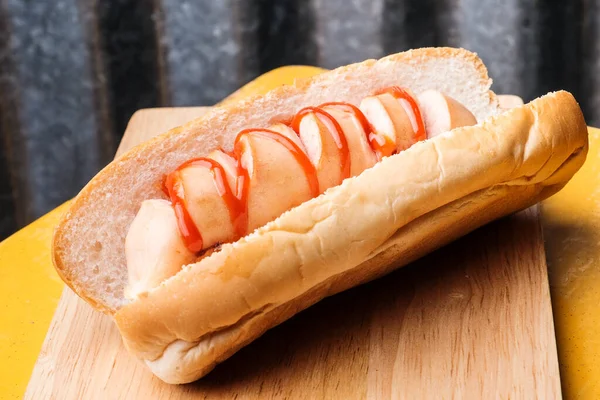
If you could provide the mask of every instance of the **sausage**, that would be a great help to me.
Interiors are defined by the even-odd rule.
[[[306,114],[299,120],[297,129],[299,133],[299,137],[305,147],[307,155],[311,162],[315,167],[321,193],[329,187],[335,186],[343,180],[342,170],[340,166],[342,162],[340,151],[332,133],[335,129],[326,118],[311,112]]]
[[[182,239],[178,229],[176,217],[170,202],[162,199],[154,199],[144,201],[130,227],[125,242],[125,252],[128,270],[128,278],[129,284],[125,290],[125,298],[134,298],[138,294],[159,285],[162,281],[178,272],[182,266],[194,261],[196,256],[193,252],[189,251]]]
[[[302,165],[284,143],[272,139],[270,135],[265,136],[249,133],[242,136],[236,146],[241,153],[240,164],[248,173],[249,182],[247,196],[247,225],[246,232],[250,232],[270,221],[275,219],[284,212],[306,201],[312,197],[309,183]]]
[[[357,114],[353,107],[345,105],[333,103],[321,107],[334,118],[344,132],[347,140],[350,154],[350,176],[357,176],[365,170],[373,166],[377,161],[376,155],[369,145],[368,136],[370,132],[370,127],[367,120],[361,121],[360,114]]]
[[[330,187],[339,185],[345,178],[357,175],[374,165],[378,159],[406,149],[426,137],[432,137],[455,127],[477,123],[472,114],[457,101],[436,91],[426,91],[418,97],[419,107],[410,92],[397,88],[400,92],[386,91],[364,98],[358,108],[345,103],[330,103],[301,110],[289,124],[277,123],[266,129],[249,129],[238,134],[232,155],[219,150],[209,154],[212,170],[207,164],[188,162],[171,174],[178,179],[178,196],[183,199],[191,217],[201,236],[201,249],[206,249],[219,243],[232,241],[275,219],[284,212],[318,195]],[[126,292],[128,297],[154,286],[178,271],[182,265],[193,261],[197,254],[182,240],[173,208],[164,200],[149,200],[143,204],[128,233],[126,241],[127,261],[130,272],[130,287]],[[151,232],[148,227],[162,231],[159,235]]]
[[[428,90],[419,95],[418,99],[423,118],[427,132],[428,139],[458,127],[474,125],[478,123],[472,113],[456,100],[438,91]]]
[[[373,134],[379,138],[378,142],[392,144],[391,148],[396,152],[405,150],[420,140],[425,139],[425,137],[419,137],[419,133],[417,117],[412,111],[412,107],[405,99],[395,97],[392,93],[384,92],[377,95],[368,97],[362,100],[359,107],[371,124],[373,128]],[[407,91],[407,94],[414,99],[411,93]],[[384,153],[384,156],[391,155]]]
[[[176,172],[179,176],[183,197],[185,201],[185,205],[194,224],[200,233],[203,244],[201,248],[205,248],[208,243],[213,244],[226,241],[230,238],[236,235],[234,224],[230,217],[228,206],[224,201],[217,184],[215,182],[214,172],[204,164],[193,164]]]

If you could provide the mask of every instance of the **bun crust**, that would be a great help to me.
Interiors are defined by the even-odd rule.
[[[114,316],[129,351],[143,359],[155,374],[168,383],[185,383],[199,378],[223,360],[270,328],[325,297],[381,276],[494,219],[532,205],[559,190],[584,162],[587,151],[587,129],[579,106],[568,92],[556,92],[487,120],[480,125],[460,128],[413,146],[400,154],[384,159],[372,168],[290,211],[236,243],[224,245],[220,251],[184,269],[145,295],[119,309]]]

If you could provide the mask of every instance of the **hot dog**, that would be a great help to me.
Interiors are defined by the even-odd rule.
[[[125,248],[129,275],[129,284],[125,290],[126,296],[132,298],[159,285],[165,279],[175,274],[181,267],[194,261],[198,253],[220,243],[232,242],[296,206],[374,165],[379,159],[403,151],[417,142],[461,126],[475,125],[475,117],[460,103],[438,91],[425,91],[417,100],[409,91],[396,87],[389,87],[378,94],[364,98],[358,107],[348,103],[326,103],[320,106],[304,108],[297,113],[289,124],[277,123],[266,129],[247,129],[238,134],[232,156],[219,149],[204,158],[191,159],[166,176],[165,191],[170,196],[171,208],[164,199],[145,200],[127,235]]]
[[[505,112],[499,108],[484,66],[475,55],[461,49],[440,48],[415,50],[349,66],[221,108],[134,149],[102,170],[77,197],[56,230],[53,246],[54,263],[60,275],[84,300],[114,317],[128,349],[165,382],[180,383],[195,380],[261,334],[323,298],[385,274],[494,219],[529,206],[559,190],[581,166],[587,151],[587,128],[574,97],[565,92],[553,93]]]

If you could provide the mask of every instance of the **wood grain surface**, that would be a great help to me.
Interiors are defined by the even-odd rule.
[[[535,207],[486,226],[416,262],[381,279],[324,300],[270,331],[219,366],[206,377],[196,383],[178,386],[166,385],[153,376],[141,363],[129,356],[111,319],[95,311],[67,288],[64,292],[32,375],[25,399],[84,399],[275,398],[309,399],[328,398],[358,399],[417,398],[561,398],[560,383],[547,273],[538,209]],[[135,114],[128,127],[120,151],[202,113],[202,108],[158,110],[143,110]]]

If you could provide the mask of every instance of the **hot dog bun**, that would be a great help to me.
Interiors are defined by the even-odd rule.
[[[586,127],[577,103],[568,92],[557,92],[488,120],[480,126],[461,128],[431,140],[417,144],[399,155],[385,159],[372,168],[285,214],[235,244],[225,245],[219,252],[184,270],[145,296],[121,308],[115,317],[129,350],[144,360],[156,375],[167,382],[182,383],[196,379],[266,330],[325,297],[380,276],[494,219],[529,206],[559,190],[582,164],[587,150]]]
[[[301,108],[333,101],[346,101],[356,105],[365,97],[382,87],[397,85],[410,88],[417,94],[429,89],[437,89],[452,97],[468,108],[479,121],[497,112],[497,99],[489,89],[491,83],[484,65],[476,55],[465,50],[449,48],[425,48],[392,55],[376,61],[372,60],[347,66],[274,90],[264,97],[252,98],[220,108],[215,108],[204,116],[134,148],[106,167],[80,192],[57,227],[53,245],[54,263],[63,280],[80,296],[101,311],[111,314],[127,302],[123,294],[127,281],[124,239],[142,201],[148,199],[166,198],[160,185],[161,179],[186,160],[205,155],[220,147],[230,151],[237,133],[247,127],[267,127],[273,122],[291,117]]]
[[[559,190],[583,163],[587,149],[587,132],[581,111],[572,96],[565,92],[552,93],[529,104],[481,121],[497,112],[497,102],[484,66],[476,56],[461,49],[421,49],[345,67],[250,100],[215,110],[202,118],[136,148],[103,170],[79,195],[57,229],[54,244],[55,265],[63,278],[78,294],[103,311],[113,314],[129,350],[144,361],[158,377],[173,384],[195,380],[266,330],[321,299],[377,277],[407,263],[489,221],[528,206]],[[184,269],[153,290],[128,303],[122,294],[127,278],[123,251],[125,234],[142,200],[164,197],[155,182],[186,159],[208,153],[221,145],[228,150],[237,132],[248,126],[263,127],[277,120],[288,118],[303,107],[330,101],[357,102],[375,90],[391,84],[407,87],[418,94],[428,89],[440,90],[466,106],[480,122],[478,126],[460,128],[417,144],[295,208],[251,234]]]

